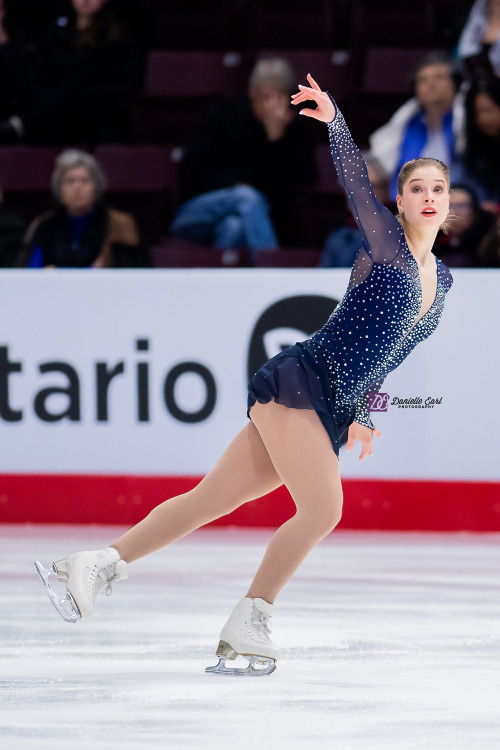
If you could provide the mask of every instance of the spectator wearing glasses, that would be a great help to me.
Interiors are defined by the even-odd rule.
[[[477,252],[483,239],[492,228],[495,222],[495,218],[493,214],[482,209],[475,191],[468,185],[464,183],[455,183],[452,187],[450,194],[450,205],[449,226],[446,233],[440,233],[437,238],[434,250],[435,254],[448,265],[454,267],[473,267],[481,265]]]
[[[18,264],[32,268],[107,268],[117,266],[139,266],[143,264],[139,233],[133,216],[105,206],[103,195],[106,185],[106,178],[99,164],[93,156],[83,151],[69,149],[62,152],[57,159],[52,178],[52,188],[58,207],[34,220],[28,230]]]

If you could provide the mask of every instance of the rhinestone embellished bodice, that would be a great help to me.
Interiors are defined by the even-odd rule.
[[[342,114],[336,105],[336,116],[328,126],[331,152],[339,180],[346,191],[350,208],[362,235],[362,245],[352,269],[348,287],[342,299],[324,326],[304,343],[316,357],[320,357],[331,374],[332,387],[335,383],[337,405],[356,404],[356,421],[373,428],[369,413],[367,393],[379,390],[386,375],[400,365],[417,344],[429,336],[436,328],[443,312],[445,296],[454,281],[449,269],[436,257],[437,285],[435,298],[427,312],[419,318],[422,306],[422,288],[417,261],[409,249],[402,226],[391,212],[376,199],[370,184],[364,159],[353,141]]]

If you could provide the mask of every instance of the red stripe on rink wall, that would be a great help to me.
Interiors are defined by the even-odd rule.
[[[134,524],[140,520],[154,507],[163,500],[191,489],[199,481],[199,477],[174,476],[162,477],[94,475],[0,475],[0,523]],[[464,531],[488,532],[500,530],[500,483],[469,481],[419,480],[343,479],[344,509],[340,528],[361,530]],[[280,488],[267,496],[242,506],[232,513],[216,521],[214,525],[234,525],[246,527],[277,527],[294,513],[293,503],[286,489]]]

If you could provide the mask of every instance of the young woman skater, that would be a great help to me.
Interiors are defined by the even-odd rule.
[[[317,109],[305,109],[300,113],[328,124],[333,161],[364,240],[353,267],[347,291],[326,324],[308,340],[298,343],[269,360],[249,381],[248,424],[235,438],[214,468],[193,490],[160,504],[143,520],[104,550],[77,553],[54,563],[50,571],[35,563],[57,610],[69,622],[92,614],[97,590],[127,576],[127,565],[285,483],[296,505],[296,514],[276,531],[245,597],[239,602],[221,632],[218,648],[219,664],[206,670],[223,674],[238,674],[242,671],[226,667],[224,663],[240,654],[248,658],[247,674],[268,674],[274,670],[280,652],[268,634],[274,599],[311,549],[337,525],[341,516],[342,494],[338,459],[340,438],[348,430],[347,451],[359,440],[362,446],[360,460],[371,454],[373,433],[382,436],[370,420],[368,394],[379,389],[384,377],[405,359],[415,346],[433,332],[441,318],[445,296],[453,281],[449,269],[430,252],[438,230],[446,221],[449,209],[449,173],[443,162],[426,158],[414,160],[402,168],[398,185],[398,218],[394,217],[373,195],[363,160],[333,99],[308,75],[309,86],[301,86],[291,101],[296,105],[312,99]],[[47,581],[51,571],[66,583],[67,593],[60,599]]]

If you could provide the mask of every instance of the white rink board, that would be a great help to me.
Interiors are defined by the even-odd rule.
[[[318,295],[341,299],[349,279],[349,269],[267,270],[229,269],[225,270],[57,271],[12,270],[0,272],[0,347],[8,347],[8,360],[5,351],[0,386],[3,413],[0,419],[0,473],[50,473],[198,475],[208,471],[237,431],[246,424],[247,356],[255,324],[269,306],[291,296]],[[401,398],[443,398],[433,409],[403,409],[389,405],[387,413],[371,414],[384,439],[374,438],[374,455],[359,462],[359,447],[349,455],[342,449],[340,461],[344,477],[417,478],[499,480],[500,462],[495,456],[499,409],[496,386],[499,372],[500,270],[452,270],[454,284],[447,296],[445,310],[438,328],[384,383],[382,391]],[[165,379],[177,365],[188,362],[208,373],[216,385],[215,401],[207,417],[192,423],[181,421],[164,402]],[[207,385],[198,372],[186,372],[170,387],[170,398],[181,413],[198,413],[208,399]],[[72,367],[78,381],[80,412],[78,419],[50,421],[40,417],[40,402],[48,415],[64,413],[70,404],[68,395],[37,396],[44,388],[69,386],[68,376],[54,371],[40,372],[40,366],[56,362]],[[96,362],[106,369],[123,368],[109,383],[107,420],[97,421]],[[281,330],[269,331],[265,339],[268,355],[309,335],[280,321]],[[149,412],[138,422],[137,389],[138,362],[149,393]],[[149,351],[136,351],[136,341],[148,340]],[[105,389],[101,381],[101,402]]]

